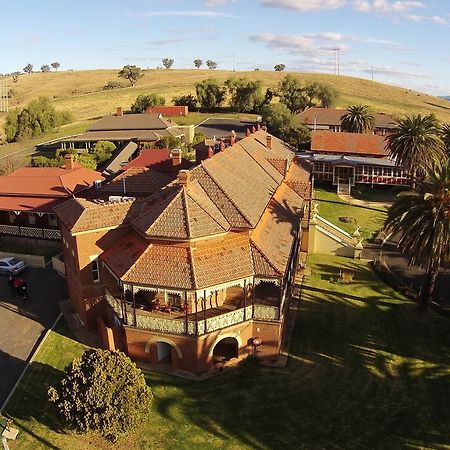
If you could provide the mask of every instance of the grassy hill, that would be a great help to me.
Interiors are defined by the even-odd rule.
[[[126,109],[130,107],[138,94],[149,92],[157,92],[166,97],[166,103],[170,104],[174,96],[195,92],[195,83],[209,77],[213,77],[222,81],[231,76],[243,76],[262,80],[265,87],[275,87],[288,72],[272,72],[262,71],[240,72],[200,70],[146,70],[134,88],[128,87],[107,91],[102,90],[104,85],[113,80],[127,82],[117,77],[118,69],[103,69],[101,70],[56,72],[25,74],[21,75],[18,82],[14,83],[9,79],[14,96],[10,103],[10,107],[22,107],[32,100],[42,95],[49,97],[58,110],[71,110],[76,120],[80,121],[114,112],[117,106],[122,106]],[[339,107],[345,107],[354,103],[367,104],[377,111],[400,115],[410,113],[434,113],[443,121],[450,122],[450,105],[447,100],[406,89],[358,78],[323,74],[295,73],[305,83],[315,81],[327,83],[333,86],[340,92]],[[0,126],[2,126],[5,114],[0,112]]]

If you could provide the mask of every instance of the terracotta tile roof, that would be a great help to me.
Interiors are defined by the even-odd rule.
[[[100,192],[112,195],[133,196],[147,196],[159,191],[173,180],[173,178],[161,172],[143,167],[131,167],[120,174],[111,181],[100,188]],[[124,191],[124,185],[125,187],[125,194]]]
[[[283,273],[278,270],[273,266],[265,255],[258,249],[254,243],[251,243],[252,255],[255,275],[263,277],[276,278],[283,276]]]
[[[55,208],[55,212],[65,226],[73,233],[104,228],[115,227],[129,224],[141,212],[142,202],[138,200],[134,202],[130,201],[114,202],[107,202],[94,201],[81,198],[72,198]]]
[[[171,151],[168,149],[143,149],[138,157],[127,163],[123,168],[125,170],[136,167],[144,167],[152,169],[156,171],[172,175],[182,169],[187,169],[191,168],[193,164],[189,161],[183,158],[181,164],[174,166],[171,157]]]
[[[81,190],[93,185],[94,181],[103,179],[103,176],[98,172],[78,166],[72,170],[58,167],[47,168],[35,167],[26,167],[20,168],[8,175],[0,176],[0,194],[16,195],[24,197],[28,196],[33,197],[39,196],[52,197],[67,197]]]
[[[311,151],[318,153],[329,153],[376,156],[383,157],[387,156],[385,140],[383,136],[372,134],[346,133],[339,133],[328,131],[313,131],[311,134]]]
[[[318,126],[322,125],[339,126],[341,125],[341,119],[344,114],[348,113],[348,110],[344,109],[322,108],[313,107],[302,112],[298,115],[303,124],[314,125],[315,122]],[[383,128],[392,129],[396,127],[397,123],[393,117],[384,113],[374,113],[374,124],[376,128]]]
[[[216,182],[206,171],[201,165],[191,170],[191,176],[198,181],[207,194],[224,216],[233,228],[248,228],[251,226],[250,222],[246,219],[233,202]]]
[[[287,184],[283,183],[280,187],[270,203],[257,227],[250,234],[251,239],[254,244],[276,270],[284,274],[286,269],[295,235],[298,229],[303,205],[303,199],[292,190]]]
[[[253,275],[253,265],[249,240],[247,233],[231,233],[221,238],[205,241],[201,241],[194,247],[163,245],[159,243],[149,243],[135,234],[131,234],[101,255],[101,258],[106,264],[123,282],[127,283],[181,289],[201,289]]]
[[[230,229],[230,225],[216,206],[208,197],[198,182],[193,180],[186,186],[174,184],[165,189],[167,195],[155,197],[156,201],[148,200],[148,210],[133,222],[133,227],[148,237],[175,239],[191,239],[223,233]]]
[[[8,196],[0,196],[0,210],[7,211],[21,211],[44,212],[53,212],[53,208],[65,201],[65,199],[59,199],[44,197],[30,197]]]
[[[174,123],[165,119],[159,114],[125,114],[121,116],[111,115],[106,115],[92,125],[89,129],[89,131],[102,131],[125,130],[162,130],[174,125]]]

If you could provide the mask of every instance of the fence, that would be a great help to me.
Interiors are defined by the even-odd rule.
[[[21,260],[27,263],[28,266],[34,268],[44,268],[46,267],[45,260],[44,256],[36,255],[22,254],[14,253],[0,252],[0,258],[9,257],[13,257],[17,259]]]

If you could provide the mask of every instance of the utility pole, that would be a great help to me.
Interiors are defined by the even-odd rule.
[[[8,86],[6,81],[2,81],[4,82],[0,82],[0,111],[7,112],[9,111],[9,105],[8,90]]]
[[[371,78],[373,82],[374,80],[374,75],[373,64],[371,67]]]

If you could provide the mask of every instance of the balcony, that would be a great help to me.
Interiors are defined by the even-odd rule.
[[[136,319],[136,326],[140,328],[164,333],[177,334],[181,334],[193,336],[200,336],[210,332],[222,329],[252,319],[252,305],[244,307],[234,307],[233,305],[225,304],[220,307],[208,308],[204,310],[200,310],[196,313],[189,313],[187,314],[180,309],[172,308],[165,310],[152,310],[142,305],[136,305],[135,313],[131,302],[123,302],[126,307],[126,318],[122,309],[121,301],[106,290],[105,298],[116,314],[121,320],[128,324],[134,324]]]
[[[0,234],[5,235],[21,236],[22,237],[42,239],[59,240],[61,239],[60,229],[54,229],[44,228],[32,227],[17,225],[8,225],[0,224]]]

